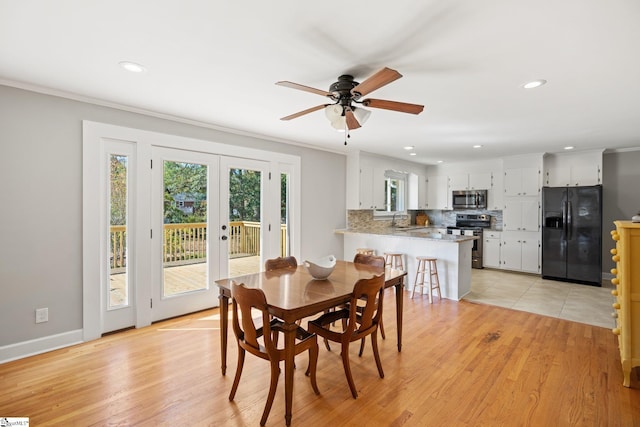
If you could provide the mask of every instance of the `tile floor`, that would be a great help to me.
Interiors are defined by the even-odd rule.
[[[597,287],[543,279],[539,276],[488,269],[472,269],[472,277],[471,292],[463,298],[464,300],[509,308],[613,329],[615,322],[611,315],[614,298],[611,294],[612,285],[606,280],[602,287]]]

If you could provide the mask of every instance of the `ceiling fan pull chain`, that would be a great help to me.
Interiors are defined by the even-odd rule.
[[[350,138],[350,131],[345,121],[345,138],[344,145],[347,146],[347,138]]]

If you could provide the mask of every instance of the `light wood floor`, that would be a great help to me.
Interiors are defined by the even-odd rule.
[[[369,343],[362,358],[357,357],[357,344],[351,350],[352,370],[360,398],[352,399],[341,366],[339,353],[319,347],[318,384],[322,394],[316,397],[304,372],[307,362],[306,354],[299,356],[294,381],[293,426],[572,426],[640,426],[640,381],[633,375],[632,388],[623,387],[616,337],[605,328],[488,305],[444,300],[429,304],[427,298],[405,299],[405,339],[402,353],[397,353],[392,293],[387,292],[385,318],[387,338],[379,344],[386,378],[379,379]],[[266,362],[247,355],[244,373],[234,403],[227,400],[235,371],[236,345],[230,342],[228,376],[222,377],[220,371],[218,313],[216,309],[104,337],[95,341],[0,365],[0,416],[28,416],[32,426],[132,426],[258,426],[268,388],[269,370]],[[284,425],[283,381],[282,376],[267,426]]]

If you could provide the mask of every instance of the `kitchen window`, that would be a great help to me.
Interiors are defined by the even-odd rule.
[[[385,205],[380,209],[376,209],[374,212],[374,217],[389,217],[395,215],[406,215],[406,199],[407,173],[391,170],[386,170],[384,177],[384,195]]]

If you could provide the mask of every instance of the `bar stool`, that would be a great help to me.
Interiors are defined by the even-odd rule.
[[[411,295],[411,299],[413,299],[416,288],[420,286],[421,292],[424,287],[425,276],[428,268],[429,276],[429,302],[433,304],[433,290],[437,290],[438,297],[441,299],[441,294],[437,267],[436,258],[418,256],[416,258],[418,262],[415,280]]]
[[[375,254],[375,250],[370,248],[360,248],[356,249],[356,254],[370,255],[374,256]]]
[[[403,255],[402,253],[386,252],[384,253],[385,263],[385,267],[395,269],[404,270]]]

